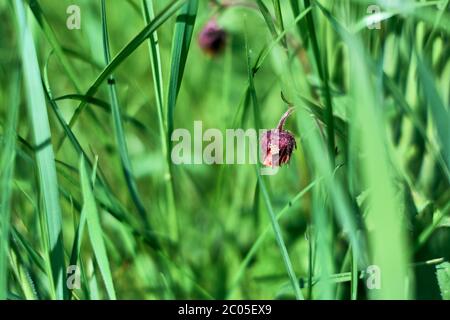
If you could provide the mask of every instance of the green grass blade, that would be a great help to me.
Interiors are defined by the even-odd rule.
[[[262,15],[264,19],[273,38],[275,39],[279,36],[278,35],[275,24],[271,15],[266,5],[261,0],[257,0],[257,4]]]
[[[188,0],[184,5],[177,17],[173,39],[173,44],[171,58],[170,76],[168,92],[167,105],[168,139],[170,147],[171,136],[174,126],[173,122],[174,120],[174,113],[176,102],[180,87],[189,50],[198,8],[198,0]]]
[[[353,300],[357,300],[358,294],[358,270],[357,257],[355,257],[355,254],[352,250],[351,254],[352,254],[351,262],[352,260],[351,269],[351,299]]]
[[[109,299],[116,299],[116,295],[113,282],[111,271],[104,240],[99,215],[95,201],[92,188],[87,170],[86,169],[84,158],[81,158],[80,163],[80,181],[83,197],[83,204],[82,215],[86,215],[86,220],[89,236],[96,260],[106,288]]]
[[[307,26],[306,21],[298,21],[296,24],[297,28],[297,32],[299,35],[302,41],[304,47],[307,48],[309,43],[308,39],[309,40],[307,32]],[[301,12],[300,1],[301,0],[289,0],[290,2],[291,9],[293,13],[294,16],[299,16]],[[306,9],[307,10],[311,9],[311,7]]]
[[[418,71],[421,87],[422,87],[431,112],[431,115],[434,121],[434,126],[436,130],[438,139],[442,148],[440,151],[447,167],[447,171],[450,171],[450,135],[449,131],[450,117],[450,110],[444,106],[444,104],[436,88],[434,80],[429,70],[422,59],[417,54],[418,64]]]
[[[325,55],[321,56],[321,52],[319,48],[316,31],[314,19],[314,9],[306,17],[307,24],[311,42],[313,54],[319,75],[324,87],[326,114],[327,135],[328,141],[328,155],[330,158],[333,165],[334,165],[335,151],[335,139],[333,111],[332,100],[329,85],[329,80],[328,69],[325,57]],[[305,8],[309,8],[311,5],[309,0],[304,0],[304,4]]]
[[[149,49],[151,62],[151,66],[154,84],[155,96],[158,109],[158,119],[162,132],[165,132],[164,111],[164,94],[161,58],[157,32],[155,31],[149,38]],[[154,0],[142,0],[142,4],[143,10],[144,20],[147,25],[155,18],[155,15],[153,5]],[[163,148],[165,144],[165,139],[164,141]],[[164,134],[162,138],[164,140]]]
[[[107,102],[101,99],[100,99],[79,94],[68,94],[54,98],[54,101],[67,100],[71,100],[82,101],[98,107],[107,112],[111,112],[111,105]],[[147,129],[144,123],[132,116],[126,114],[122,114],[122,118],[124,121],[134,125],[138,129],[144,131]]]
[[[276,37],[276,38],[272,40],[270,44],[265,47],[260,53],[258,56],[258,58],[255,63],[253,69],[255,72],[259,70],[265,60],[270,53],[273,48],[285,37],[288,32],[293,27],[289,27],[285,29]],[[299,23],[308,13],[312,8],[309,8],[298,14],[294,20],[295,24]]]
[[[245,270],[249,264],[252,258],[254,257],[268,235],[271,229],[271,225],[267,225],[262,233],[258,237],[253,244],[242,261],[235,276],[233,280],[227,296],[229,298],[231,298],[234,292],[234,291],[243,275]],[[307,186],[303,189],[287,204],[280,210],[276,216],[276,220],[278,221],[288,212],[290,208],[306,194],[307,194],[316,183],[318,181],[313,181]]]
[[[16,141],[16,129],[18,120],[20,100],[19,92],[20,90],[20,81],[17,71],[12,77],[10,95],[9,110],[7,125],[4,135],[4,141],[0,145],[1,154],[0,155],[0,188],[1,192],[0,197],[0,300],[6,299],[8,290],[8,266],[9,238],[10,230],[12,182],[13,180],[16,149],[15,145]]]
[[[286,269],[289,278],[297,300],[303,300],[304,298],[299,286],[296,275],[285,244],[279,224],[275,215],[266,185],[260,173],[260,167],[258,163],[255,167],[257,176],[257,180],[268,212],[273,231],[275,235],[276,241],[283,259]],[[247,37],[246,40],[247,69],[249,81],[249,91],[253,107],[255,128],[258,130],[261,126],[260,111],[254,84],[253,73],[251,66]],[[259,160],[259,153],[257,156]]]
[[[64,286],[64,276],[65,270],[61,210],[59,202],[59,197],[58,186],[53,149],[51,143],[51,136],[48,117],[46,107],[44,93],[42,89],[40,72],[36,52],[31,33],[27,24],[23,2],[19,0],[14,1],[16,15],[18,23],[19,37],[18,41],[21,47],[21,57],[24,76],[29,114],[34,136],[34,144],[39,147],[36,155],[39,177],[39,183],[42,194],[45,217],[47,227],[49,246],[49,254],[51,263],[52,275],[55,285],[56,297],[63,300],[65,291]]]
[[[165,114],[164,105],[164,95],[162,69],[162,65],[157,33],[155,31],[149,38],[149,47],[150,61],[153,78],[154,88],[156,101],[160,135],[162,154],[165,160],[164,170],[165,186],[167,209],[169,217],[175,217],[176,213],[173,186],[173,179],[170,168],[171,164],[168,155],[168,141],[166,138],[167,119],[164,119]],[[154,17],[153,0],[142,0],[143,13],[145,22],[147,25]]]
[[[445,262],[436,266],[436,275],[440,290],[441,295],[443,300],[450,300],[450,264],[449,262]]]
[[[276,19],[277,22],[279,27],[280,33],[284,33],[285,30],[284,25],[281,7],[280,0],[273,0],[273,4],[275,13]],[[285,36],[284,38],[283,36],[282,43],[285,48],[286,48],[287,45]]]
[[[295,293],[296,299],[303,300],[304,298],[299,286],[296,275],[294,270],[282,236],[281,230],[275,215],[265,183],[260,174],[258,166],[256,170],[260,187],[266,207],[268,211],[270,220],[275,236],[278,245],[289,277],[291,282],[292,287]]]
[[[191,41],[198,8],[198,0],[188,0],[184,5],[177,17],[173,38],[172,47],[168,93],[167,102],[167,144],[170,150],[171,144],[171,135],[174,128],[174,113],[177,99],[181,84]],[[169,233],[173,239],[178,239],[178,224],[175,211],[172,207],[169,212],[168,222],[169,228]],[[172,182],[173,180],[172,174],[168,174]],[[170,162],[169,155],[167,152],[167,161]],[[172,172],[170,163],[168,168]],[[168,205],[171,205],[174,201],[170,201]]]
[[[146,228],[150,229],[150,224],[147,216],[147,212],[142,202],[133,174],[131,163],[129,156],[127,143],[125,137],[120,106],[115,83],[115,79],[112,74],[111,74],[108,80],[109,93],[110,97],[114,130],[115,134],[116,143],[119,150],[122,168],[125,180],[130,194],[142,220]],[[104,57],[107,65],[110,63],[111,57],[109,45],[109,39],[106,14],[105,0],[102,0],[102,23],[103,39]]]
[[[110,62],[102,71],[84,95],[90,97],[96,93],[100,86],[124,60],[128,58],[145,40],[166,21],[183,5],[184,1],[182,0],[175,0],[171,2],[145,27],[126,45],[114,56]],[[69,123],[69,127],[72,128],[79,116],[86,106],[88,102],[82,101],[75,111]],[[65,138],[65,134],[58,144],[58,149],[60,148]]]
[[[73,66],[67,58],[56,36],[54,31],[48,22],[46,17],[38,1],[36,0],[29,0],[29,6],[48,41],[52,47],[62,66],[66,72],[69,78],[75,87],[78,92],[82,92],[79,83],[80,83],[79,79]]]

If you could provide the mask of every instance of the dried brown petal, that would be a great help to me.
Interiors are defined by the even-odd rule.
[[[276,129],[269,130],[264,133],[261,138],[261,149],[262,153],[263,165],[271,167],[276,167],[281,166],[289,162],[291,155],[293,151],[296,147],[296,142],[294,136],[288,131],[283,129],[286,120],[288,116],[292,113],[293,109],[291,108],[282,116]]]

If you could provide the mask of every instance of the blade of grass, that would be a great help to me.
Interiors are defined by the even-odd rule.
[[[378,299],[402,299],[409,298],[411,293],[406,284],[406,279],[411,278],[407,267],[410,256],[409,247],[398,201],[396,201],[395,170],[391,165],[390,155],[388,151],[389,142],[386,136],[385,124],[379,107],[382,103],[381,98],[382,94],[375,89],[378,89],[367,75],[370,71],[367,66],[370,65],[368,57],[361,41],[357,36],[349,34],[332,16],[329,11],[317,3],[320,9],[336,30],[349,48],[351,65],[351,76],[350,90],[355,104],[362,107],[356,109],[352,112],[350,129],[353,135],[359,137],[357,142],[352,142],[351,149],[353,154],[365,154],[362,169],[364,187],[369,190],[369,201],[367,217],[367,223],[372,226],[370,237],[373,253],[372,263],[378,266],[382,271],[380,276],[383,286],[375,292],[371,290],[371,297]]]
[[[96,93],[100,86],[119,65],[126,59],[156,30],[166,21],[184,4],[185,0],[175,0],[171,2],[146,26],[126,45],[118,52],[110,62],[102,71],[84,95],[90,97]],[[69,127],[72,128],[79,116],[86,106],[88,102],[82,101],[75,111],[69,123]],[[64,134],[60,139],[57,146],[57,150],[61,147],[66,136]]]
[[[282,236],[281,229],[276,218],[265,182],[261,176],[260,171],[259,160],[255,166],[258,182],[269,216],[273,231],[275,235],[276,241],[283,259],[284,264],[297,300],[305,300],[299,286],[287,249]],[[250,95],[253,107],[254,117],[254,122],[257,129],[261,127],[260,111],[257,99],[254,83],[252,65],[250,59],[250,54],[248,46],[247,36],[245,41],[246,45],[247,67],[249,82],[249,87]],[[259,158],[259,153],[256,157]]]
[[[450,300],[450,263],[448,262],[443,262],[435,267],[436,269],[436,275],[441,295],[442,299],[445,300]]]
[[[307,28],[306,21],[298,21],[296,24],[297,27],[297,31],[302,41],[303,46],[308,49],[309,40],[307,32]],[[294,16],[299,16],[302,8],[300,6],[300,0],[289,0],[291,8],[292,11]],[[306,10],[310,10],[312,8],[311,7],[306,9]]]
[[[300,13],[295,17],[293,25],[285,29],[275,38],[271,41],[271,43],[264,47],[258,56],[258,58],[255,63],[253,69],[255,72],[259,70],[265,60],[272,50],[286,35],[291,29],[305,17],[312,8],[309,8]]]
[[[116,296],[109,262],[103,236],[103,231],[101,227],[99,215],[96,205],[90,180],[83,157],[80,158],[80,181],[83,197],[83,204],[82,215],[86,215],[86,221],[90,240],[99,269],[100,273],[102,276],[106,289],[109,298],[115,300]]]
[[[39,181],[42,194],[44,211],[47,225],[49,245],[49,254],[56,293],[56,298],[63,299],[65,295],[64,282],[64,276],[65,270],[61,210],[59,202],[59,197],[58,186],[53,149],[51,143],[51,136],[44,95],[41,84],[41,77],[36,52],[31,33],[27,25],[25,10],[23,2],[19,0],[15,0],[14,5],[18,24],[19,36],[18,40],[21,50],[21,57],[27,96],[27,101],[30,119],[33,130],[35,144],[39,149],[36,154],[36,159],[38,166]]]
[[[358,294],[358,270],[357,257],[356,259],[355,254],[352,249],[351,255],[352,253],[351,276],[351,299],[353,300],[357,300]]]
[[[171,148],[171,137],[174,126],[174,112],[178,95],[180,88],[191,41],[198,8],[198,0],[188,0],[184,5],[177,17],[174,31],[171,58],[167,103],[167,145]],[[170,216],[168,217],[169,233],[173,239],[178,239],[178,224],[175,210],[172,208],[173,212],[169,212]],[[173,181],[172,173],[169,156],[167,152],[167,160],[169,164],[169,178]]]
[[[164,111],[164,93],[163,86],[162,67],[157,33],[155,31],[149,38],[149,44],[150,62],[152,71],[157,109],[161,143],[162,153],[165,160],[164,170],[165,186],[167,209],[169,217],[174,217],[176,214],[173,186],[173,178],[171,174],[170,165],[168,154],[168,141],[166,138],[167,119],[164,119],[165,112]],[[153,0],[142,0],[142,4],[145,23],[148,24],[154,17]]]
[[[334,167],[335,157],[335,146],[334,127],[334,123],[332,101],[329,85],[328,67],[327,66],[326,59],[322,59],[321,53],[319,49],[319,46],[315,29],[314,20],[313,13],[314,15],[314,9],[306,16],[306,20],[311,41],[312,49],[316,64],[319,75],[324,87],[326,114],[326,119],[328,142],[328,155]],[[304,0],[304,5],[306,9],[312,6],[309,0]]]
[[[303,300],[304,298],[299,286],[293,267],[282,236],[281,230],[276,218],[265,183],[262,178],[259,171],[259,167],[256,167],[256,171],[261,190],[266,207],[268,211],[270,220],[274,234],[282,256],[289,278],[297,300]]]
[[[111,112],[111,105],[107,102],[101,99],[93,97],[89,97],[79,94],[68,94],[54,98],[54,101],[69,100],[83,101],[98,107],[107,112]],[[137,128],[141,130],[145,130],[147,129],[144,123],[132,116],[126,114],[122,114],[122,119],[126,122],[133,124]]]
[[[284,25],[281,7],[280,2],[280,0],[273,0],[273,3],[276,19],[279,27],[280,33],[284,33],[285,29],[284,30]],[[285,48],[286,48],[287,45],[285,36],[284,38],[283,36],[282,43]]]
[[[264,19],[273,38],[275,39],[279,36],[278,35],[275,24],[271,15],[267,7],[261,0],[257,0],[257,4],[260,11]]]
[[[198,0],[188,0],[184,5],[177,17],[173,38],[173,44],[171,56],[171,62],[167,104],[168,139],[170,147],[171,135],[174,127],[173,120],[177,97],[179,92],[191,41],[198,8]]]
[[[328,159],[322,155],[326,152],[326,148],[320,134],[320,130],[311,116],[307,111],[308,108],[304,107],[304,103],[300,97],[296,92],[296,88],[302,86],[297,81],[306,81],[303,79],[298,80],[295,75],[301,73],[297,65],[287,64],[282,78],[284,90],[288,96],[293,98],[293,105],[298,106],[296,110],[299,129],[302,135],[302,142],[305,148],[305,152],[309,157],[313,172],[318,176],[323,177],[327,191],[333,202],[335,215],[338,221],[342,226],[352,245],[358,252],[359,264],[364,266],[367,262],[364,239],[359,239],[357,236],[359,229],[356,219],[356,215],[348,194],[342,182],[335,177],[336,170],[340,168],[333,169]]]
[[[147,244],[154,249],[158,249],[160,248],[158,240],[155,235],[151,232],[144,230],[139,222],[124,208],[113,194],[110,187],[105,179],[99,174],[98,169],[96,178],[98,185],[95,191],[95,195],[101,206],[109,212],[116,219],[127,224],[132,229],[134,234],[142,237]],[[65,121],[61,112],[55,100],[53,100],[49,85],[47,73],[47,63],[44,68],[43,87],[44,87],[47,100],[50,104],[54,113],[64,132],[68,137],[72,147],[76,151],[78,156],[83,156],[89,169],[92,170],[92,165],[89,160],[86,153],[73,132]],[[76,171],[74,168],[72,171]]]
[[[38,23],[59,60],[62,66],[65,70],[70,80],[75,87],[78,92],[81,92],[80,82],[73,66],[69,61],[66,56],[63,49],[60,45],[60,43],[57,38],[54,31],[51,26],[48,22],[46,17],[38,1],[36,0],[29,0],[29,6],[36,19]]]
[[[436,130],[438,139],[442,148],[441,153],[448,170],[450,170],[450,136],[449,132],[450,114],[450,110],[444,106],[444,104],[436,88],[435,83],[430,71],[423,60],[415,50],[418,62],[418,72],[420,83],[429,106],[431,115],[434,121],[434,126]]]
[[[409,18],[415,18],[423,21],[427,23],[435,29],[450,33],[450,14],[448,12],[440,12],[439,9],[432,8],[431,6],[435,7],[439,1],[429,1],[424,2],[408,1],[402,1],[394,2],[377,0],[376,3],[383,9],[388,12],[394,11],[403,14]],[[374,4],[374,0],[351,0],[356,4],[363,4],[370,5]],[[435,18],[440,15],[439,19]],[[440,1],[442,3],[445,1]]]
[[[8,286],[8,259],[11,210],[11,205],[12,183],[13,180],[16,149],[15,145],[16,141],[16,129],[18,121],[20,98],[20,80],[19,73],[15,72],[11,78],[10,101],[9,103],[7,125],[5,130],[3,143],[0,143],[1,154],[0,157],[0,190],[2,190],[0,196],[0,300],[4,300],[7,298]]]
[[[272,228],[270,224],[265,227],[264,231],[260,234],[251,247],[242,261],[234,278],[230,287],[229,291],[227,295],[227,299],[231,298],[241,279],[244,274],[245,269],[247,268],[251,260],[255,255],[263,243]],[[276,220],[278,221],[288,212],[290,208],[306,194],[310,191],[317,181],[315,180],[303,189],[294,197],[280,210],[276,216]]]
[[[119,105],[119,101],[116,90],[115,79],[111,73],[108,79],[109,92],[111,104],[113,123],[115,134],[116,143],[119,151],[124,178],[125,178],[128,190],[137,209],[142,221],[147,229],[152,230],[147,216],[147,212],[143,204],[134,178],[130,160],[122,122],[121,109]],[[102,23],[103,39],[104,57],[107,65],[110,63],[111,57],[109,45],[109,40],[107,22],[105,0],[102,0],[101,4],[102,12]]]

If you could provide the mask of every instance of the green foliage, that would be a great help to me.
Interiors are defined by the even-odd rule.
[[[450,300],[450,263],[446,262],[445,262],[436,266],[436,275],[440,290],[441,294],[443,300]]]

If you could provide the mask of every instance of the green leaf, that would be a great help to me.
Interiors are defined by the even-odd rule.
[[[176,22],[173,39],[173,44],[171,58],[171,63],[167,105],[168,105],[167,110],[168,114],[167,118],[168,124],[168,140],[169,142],[174,126],[173,122],[174,120],[174,111],[178,94],[180,89],[181,81],[183,77],[184,70],[190,45],[197,13],[198,5],[198,0],[188,0],[182,8],[177,17]]]
[[[38,23],[46,37],[49,43],[52,47],[63,68],[64,68],[69,78],[74,85],[77,91],[81,93],[80,83],[79,79],[76,74],[75,70],[73,66],[67,58],[56,36],[54,31],[51,26],[48,22],[46,17],[38,1],[36,0],[29,0],[29,4],[30,8],[34,15]]]
[[[176,212],[173,187],[173,177],[171,173],[171,162],[168,156],[168,141],[166,138],[167,119],[164,119],[165,115],[164,104],[164,95],[162,69],[162,65],[160,53],[160,47],[158,41],[158,37],[155,31],[149,38],[149,45],[150,63],[152,71],[158,119],[162,153],[165,160],[164,169],[164,176],[168,178],[165,183],[165,191],[168,216],[172,217],[173,223],[176,219]],[[148,24],[154,17],[153,0],[142,0],[143,13],[145,21]],[[167,228],[171,229],[170,224]],[[171,219],[167,219],[170,223]]]
[[[173,39],[171,58],[170,76],[169,83],[167,103],[167,123],[168,128],[167,137],[167,143],[169,151],[172,143],[170,138],[174,127],[174,112],[178,95],[180,88],[191,41],[194,26],[197,14],[198,4],[198,0],[188,0],[182,8],[177,17],[176,22]],[[168,220],[170,236],[176,240],[178,237],[178,224],[175,210],[173,210],[173,200],[169,200],[169,205],[172,206],[169,210],[169,215]],[[168,152],[167,154],[167,161],[170,161]]]
[[[100,86],[124,60],[128,58],[145,40],[177,11],[181,7],[184,2],[183,0],[175,0],[171,2],[146,26],[126,45],[114,56],[110,62],[102,71],[86,92],[85,96],[91,97],[96,93]],[[86,106],[88,102],[82,101],[75,111],[69,123],[69,127],[72,128],[79,116]],[[61,146],[66,136],[64,135],[61,139],[58,145],[58,149]]]
[[[45,218],[48,243],[48,253],[50,260],[52,272],[52,276],[55,286],[57,299],[63,299],[65,294],[64,279],[65,270],[61,210],[59,202],[59,194],[55,162],[53,149],[51,143],[51,135],[44,94],[41,83],[41,78],[37,56],[35,47],[31,33],[27,23],[23,1],[15,0],[14,3],[18,25],[19,35],[18,43],[20,44],[21,57],[27,96],[27,103],[36,149],[36,158],[38,171],[40,190],[42,195]]]
[[[448,170],[450,172],[450,137],[448,127],[449,129],[450,117],[450,110],[446,109],[435,85],[435,82],[428,68],[416,51],[418,62],[418,72],[420,83],[422,87],[431,112],[438,138],[442,147],[441,153]]]
[[[1,189],[0,198],[0,300],[6,299],[8,292],[8,258],[11,211],[11,205],[12,183],[13,179],[16,150],[15,144],[16,142],[16,129],[18,120],[20,99],[20,84],[18,71],[12,77],[10,93],[10,98],[8,112],[8,119],[3,144],[0,140],[0,191]]]
[[[272,203],[264,180],[261,175],[260,170],[260,166],[258,163],[255,167],[258,183],[268,212],[270,221],[276,240],[279,249],[289,278],[297,300],[303,300],[304,298],[299,286],[292,263],[287,250],[280,227],[273,209]],[[251,67],[250,54],[248,46],[247,37],[246,40],[247,71],[249,83],[249,90],[254,112],[254,124],[257,129],[261,128],[260,109],[256,94],[252,69]],[[258,154],[257,158],[259,158]]]
[[[88,228],[88,232],[89,236],[96,260],[98,264],[100,273],[102,276],[109,298],[115,300],[116,296],[111,271],[104,240],[103,235],[102,227],[101,227],[99,215],[95,201],[92,188],[86,168],[83,156],[80,161],[80,181],[83,197],[83,202],[82,217],[85,216]]]
[[[108,83],[110,100],[111,102],[111,107],[116,144],[119,150],[122,169],[128,190],[142,220],[146,228],[151,229],[146,210],[142,202],[132,170],[131,161],[129,156],[127,142],[125,136],[122,120],[121,109],[119,105],[119,100],[113,75],[110,75]],[[107,24],[105,0],[102,0],[102,25],[103,41],[104,55],[106,64],[110,63],[111,58],[110,54],[109,39]]]
[[[443,300],[450,300],[450,264],[449,262],[445,262],[438,265],[436,265],[436,275],[440,290],[441,294]]]

